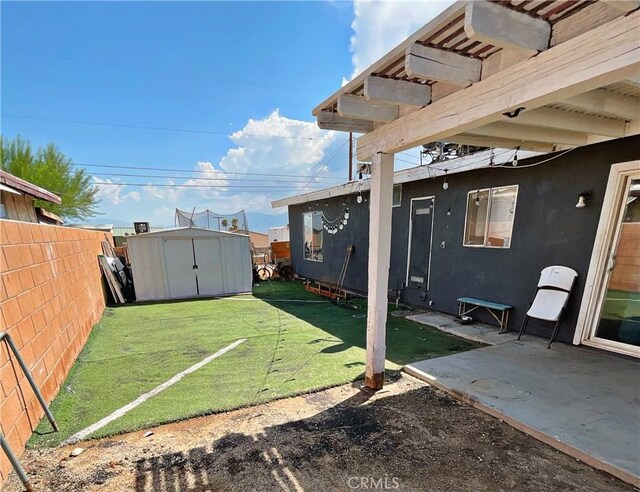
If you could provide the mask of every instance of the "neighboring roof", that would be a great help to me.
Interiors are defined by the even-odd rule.
[[[491,151],[484,151],[474,154],[431,165],[424,165],[394,172],[394,185],[447,175],[488,167],[491,157]],[[300,204],[315,200],[319,200],[361,192],[369,190],[370,186],[369,178],[365,180],[348,182],[340,185],[299,195],[272,201],[272,208],[277,208],[285,206]],[[493,161],[496,167],[510,162],[514,156],[514,150],[496,149]],[[540,155],[540,153],[527,151],[518,151],[518,159],[521,160]]]
[[[63,219],[57,215],[41,207],[36,207],[36,211],[38,218],[50,221],[50,222],[54,222],[58,224],[63,224]]]
[[[127,237],[127,240],[150,237],[185,236],[201,237],[224,236],[240,236],[249,237],[245,234],[241,234],[233,232],[223,231],[219,231],[210,229],[194,227],[178,227],[176,228],[170,228],[146,233],[136,234]]]
[[[0,169],[0,183],[26,194],[45,201],[56,204],[61,204],[61,198],[45,189],[35,185],[27,181],[12,175]]]

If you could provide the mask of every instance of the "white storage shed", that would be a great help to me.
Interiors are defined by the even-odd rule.
[[[226,295],[252,291],[252,274],[249,236],[245,235],[206,229],[184,227],[128,236],[127,241],[136,297],[137,301],[142,301]]]

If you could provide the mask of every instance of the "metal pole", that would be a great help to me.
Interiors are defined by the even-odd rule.
[[[353,135],[351,131],[349,134],[349,177],[349,181],[350,183],[353,179]]]
[[[27,492],[32,492],[35,490],[28,477],[25,471],[21,465],[19,460],[12,450],[8,443],[1,432],[0,434],[0,446],[4,451],[12,465],[17,474],[22,482]]]
[[[0,341],[5,340],[9,346],[35,394],[38,400],[54,430],[54,431],[58,432],[59,428],[42,395],[33,378],[31,373],[27,367],[18,350],[9,334],[6,332],[0,332]]]

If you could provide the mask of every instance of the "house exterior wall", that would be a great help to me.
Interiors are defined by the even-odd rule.
[[[403,183],[401,207],[393,208],[392,243],[389,289],[404,284],[406,274],[410,207],[411,198],[435,196],[430,289],[424,301],[419,290],[408,288],[403,291],[402,298],[407,303],[448,313],[457,313],[457,297],[468,296],[514,305],[509,328],[518,329],[533,297],[540,272],[546,266],[558,264],[574,268],[579,274],[557,339],[570,343],[574,331],[611,164],[640,158],[640,137],[634,136],[579,148],[538,166],[514,168],[480,169],[451,175],[448,179],[449,189],[442,190],[443,177]],[[289,207],[292,263],[298,276],[336,284],[342,266],[347,244],[353,244],[355,248],[344,283],[346,288],[363,293],[367,290],[367,262],[369,224],[368,201],[357,205],[354,194]],[[474,190],[507,185],[519,185],[511,247],[507,249],[475,248],[463,246],[467,193]],[[324,263],[303,260],[303,212],[321,210],[331,219],[339,214],[346,202],[350,210],[348,227],[334,235],[324,234]],[[551,331],[549,325],[532,320],[527,331],[548,337]],[[586,208],[575,209],[578,194],[592,189],[593,195]],[[549,159],[549,155],[519,161],[520,167]],[[476,310],[474,317],[495,324],[492,318]]]
[[[25,194],[17,195],[7,192],[2,192],[0,195],[0,202],[4,207],[7,219],[12,220],[35,223],[38,223],[38,219],[35,208],[33,197]]]
[[[59,390],[76,358],[83,347],[94,324],[98,322],[104,310],[105,301],[97,255],[102,254],[101,241],[105,239],[105,234],[100,232],[4,220],[0,220],[0,331],[7,331],[14,341],[47,401],[51,402]],[[0,427],[15,453],[20,453],[43,414],[32,391],[14,359],[9,357],[6,343],[2,342],[0,348]],[[0,451],[0,485],[11,469],[6,456]]]

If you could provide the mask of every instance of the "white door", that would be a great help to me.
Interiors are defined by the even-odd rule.
[[[588,274],[574,340],[575,344],[582,343],[640,358],[640,161],[632,161],[613,165],[610,172]]]
[[[211,239],[198,239],[194,240],[197,270],[198,290],[200,296],[212,296],[224,294],[223,270],[221,248],[221,243],[220,239],[215,238]]]
[[[194,269],[194,251],[192,239],[167,239],[163,241],[164,243],[164,253],[166,269],[167,281],[169,292],[171,298],[180,298],[193,297],[198,295],[195,270]]]

